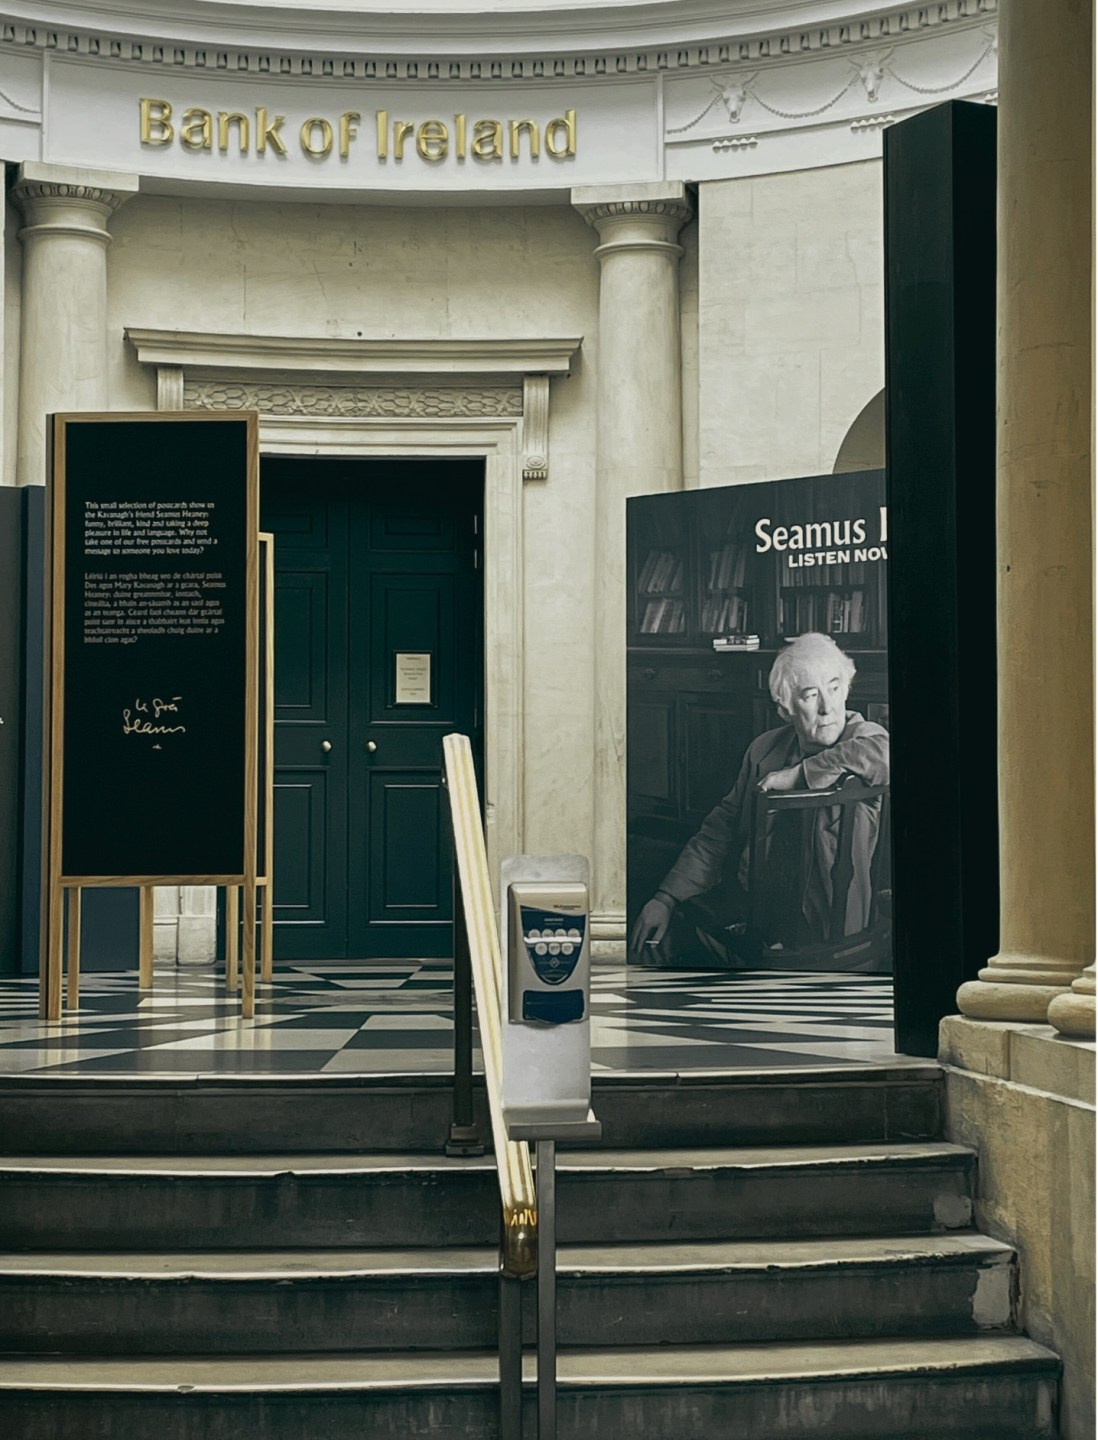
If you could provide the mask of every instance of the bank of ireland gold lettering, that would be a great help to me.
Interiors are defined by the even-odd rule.
[[[521,118],[472,117],[461,111],[448,118],[392,118],[388,108],[373,111],[374,157],[378,162],[401,163],[414,156],[432,167],[451,159],[462,165],[469,160],[489,165],[524,161],[535,165],[575,159],[578,149],[578,116],[574,107],[543,124],[529,116]],[[169,99],[145,96],[139,99],[139,141],[144,148],[162,149],[176,145],[189,154],[212,153],[265,157],[269,151],[281,159],[291,156],[284,129],[288,117],[257,104],[253,116],[242,110],[213,110],[199,106],[182,107]],[[346,109],[334,119],[316,114],[297,122],[297,147],[310,161],[327,161],[333,154],[346,161],[351,155],[363,113]]]
[[[333,129],[331,123],[323,117],[310,117],[303,122],[300,133],[301,148],[310,158],[318,159],[327,157],[331,152],[333,144]]]

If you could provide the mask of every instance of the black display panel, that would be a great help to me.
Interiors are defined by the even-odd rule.
[[[0,487],[0,975],[18,972],[19,926],[19,880],[20,834],[22,818],[21,769],[23,681],[22,629],[23,553],[22,540],[25,491],[11,487]]]
[[[255,479],[250,417],[191,419],[59,417],[55,434],[53,520],[55,633],[63,647],[54,657],[54,700],[61,718],[61,874],[64,879],[126,877],[177,879],[245,874],[245,777],[256,717],[248,718],[249,604],[255,600]]]
[[[257,734],[257,780],[256,875],[267,879],[266,842],[266,831],[268,823],[267,806],[269,780],[268,727],[268,707],[270,627],[274,617],[267,612],[270,603],[268,565],[268,551],[273,542],[269,537],[260,536],[258,575],[258,605],[259,627],[258,661]]]
[[[906,1053],[936,1056],[940,1019],[956,1011],[956,991],[997,953],[999,916],[996,713],[997,699],[995,503],[996,181],[996,112],[987,105],[951,102],[889,127],[884,136],[888,498],[895,536],[888,573],[892,639],[888,659],[896,762],[893,795],[896,1047]]]

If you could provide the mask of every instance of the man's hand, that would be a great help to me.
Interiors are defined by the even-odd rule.
[[[642,954],[647,946],[649,952],[658,950],[667,932],[673,909],[667,901],[658,896],[652,898],[644,907],[637,918],[631,936],[630,947],[635,953]]]
[[[767,773],[759,780],[758,785],[759,790],[765,792],[775,791],[782,792],[803,788],[804,784],[802,768],[800,764],[794,766],[780,769]]]

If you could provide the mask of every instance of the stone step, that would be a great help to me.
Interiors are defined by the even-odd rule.
[[[1058,1361],[1050,1352],[1025,1339],[1002,1335],[802,1344],[562,1351],[559,1358],[559,1436],[568,1440],[707,1440],[734,1435],[766,1440],[1014,1440],[1054,1440]],[[87,1440],[93,1436],[125,1436],[127,1440],[327,1440],[390,1440],[394,1436],[430,1435],[441,1440],[498,1440],[496,1358],[492,1353],[204,1358],[0,1358],[0,1432],[25,1440]],[[527,1355],[523,1439],[535,1435],[532,1356]]]
[[[440,1149],[449,1131],[452,1083],[448,1075],[168,1076],[98,1075],[93,1079],[71,1075],[0,1076],[0,1106],[5,1118],[1,1143],[10,1154],[173,1154],[408,1151]],[[639,1073],[594,1077],[593,1108],[603,1127],[602,1145],[612,1148],[679,1145],[843,1144],[936,1138],[941,1127],[942,1075],[938,1065],[921,1062],[887,1068],[853,1066],[827,1070]],[[489,1136],[482,1078],[474,1091],[482,1136]]]
[[[203,1254],[28,1254],[0,1258],[0,1351],[159,1354],[442,1349],[496,1344],[498,1255],[493,1247],[434,1250],[208,1252]],[[874,1335],[962,1334],[1011,1324],[1014,1256],[1010,1248],[980,1235],[965,1234],[905,1239],[707,1242],[559,1247],[558,1256],[558,1337],[563,1346],[594,1345],[611,1337],[621,1345],[740,1343]],[[533,1286],[526,1290],[533,1320]]]
[[[66,1249],[159,1249],[447,1245],[493,1244],[498,1236],[499,1198],[492,1158],[457,1160],[435,1155],[384,1153],[366,1155],[107,1157],[0,1157],[0,1249],[49,1249],[61,1235]],[[974,1156],[960,1145],[925,1143],[575,1151],[558,1154],[558,1234],[563,1241],[691,1239],[896,1234],[962,1229],[971,1224]]]

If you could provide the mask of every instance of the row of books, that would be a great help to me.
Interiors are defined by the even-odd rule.
[[[854,634],[863,633],[866,625],[865,591],[856,590],[843,594],[836,593],[789,596],[783,597],[781,605],[782,633],[788,635],[814,631]]]
[[[701,630],[706,633],[714,634],[745,631],[747,624],[747,601],[743,596],[709,596],[703,604],[701,614]]]
[[[680,598],[667,597],[647,602],[641,621],[640,629],[643,634],[684,634],[686,629],[684,601]]]
[[[728,543],[720,551],[710,551],[709,579],[707,587],[709,591],[722,591],[743,586],[745,581],[747,554],[746,546],[740,544]]]
[[[638,580],[638,590],[644,594],[656,594],[670,591],[681,590],[683,582],[683,560],[672,551],[649,551],[641,570]]]

